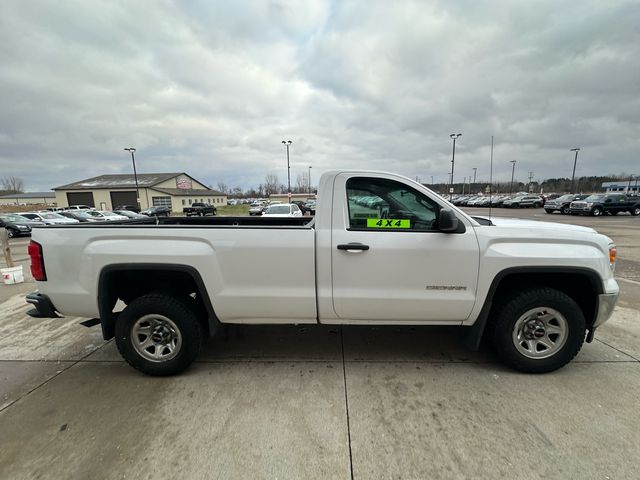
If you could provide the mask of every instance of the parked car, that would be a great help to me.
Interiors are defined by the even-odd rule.
[[[31,235],[32,227],[39,225],[45,225],[41,222],[36,222],[20,215],[14,214],[0,214],[0,227],[4,227],[7,231],[9,238],[26,235]]]
[[[38,221],[43,223],[47,225],[62,224],[74,224],[80,222],[76,219],[69,218],[54,212],[27,212],[25,213],[21,213],[20,215],[34,221]]]
[[[127,221],[130,219],[126,216],[122,215],[116,213],[112,211],[101,210],[99,211],[89,211],[88,214],[95,216],[101,216],[107,221]]]
[[[114,213],[124,216],[130,219],[145,219],[149,218],[148,216],[128,210],[113,210]]]
[[[255,202],[257,203],[253,203],[250,205],[249,214],[251,216],[256,216],[261,215],[263,214],[266,207],[264,204]]]
[[[153,217],[158,217],[163,216],[167,217],[170,215],[171,211],[172,210],[168,207],[162,206],[154,206],[139,212],[141,213],[148,216]]]
[[[151,375],[171,375],[183,371],[197,358],[206,335],[214,335],[226,324],[264,324],[463,325],[469,346],[476,349],[483,339],[492,342],[499,359],[514,369],[535,374],[557,370],[572,360],[613,312],[620,291],[614,275],[617,248],[611,239],[588,227],[516,219],[471,217],[410,178],[380,172],[336,171],[323,174],[319,182],[319,210],[314,226],[308,217],[251,219],[238,217],[202,219],[210,228],[193,228],[193,220],[182,217],[161,220],[145,229],[124,226],[117,229],[48,227],[35,229],[28,249],[37,292],[27,295],[26,301],[35,307],[27,313],[35,317],[56,318],[60,315],[99,319],[104,340],[114,338],[119,352],[131,366]],[[355,202],[354,197],[372,197],[374,208]],[[113,312],[118,299],[126,305],[122,311]],[[533,380],[523,377],[521,383],[533,386]]]
[[[544,198],[538,195],[527,195],[520,200],[519,205],[522,208],[542,208],[545,203]]]
[[[303,213],[307,212],[311,214],[311,215],[315,215],[316,207],[316,202],[314,201],[309,201],[304,204],[305,209],[304,207]]]
[[[274,205],[269,205],[262,215],[264,217],[299,217],[303,216],[302,212],[299,207],[295,204],[278,204]]]
[[[136,213],[140,213],[141,208],[136,205],[121,205],[114,208],[113,211],[128,211]]]
[[[516,196],[507,199],[503,201],[502,206],[506,208],[519,208],[520,202],[524,197],[525,196]]]
[[[71,210],[67,211],[57,212],[61,215],[65,217],[77,220],[82,223],[86,223],[99,222],[105,221],[105,218],[97,218],[89,214],[88,215],[88,210]]]
[[[211,215],[215,216],[217,213],[216,207],[207,203],[195,202],[191,205],[183,208],[183,213],[187,216],[202,216]]]
[[[633,196],[629,196],[622,194],[594,194],[582,200],[570,202],[570,213],[573,215],[585,215],[600,216],[604,214],[616,215],[621,212],[628,212],[633,215],[640,215],[640,198]]]
[[[544,206],[545,212],[551,214],[555,212],[560,212],[561,214],[568,215],[570,212],[570,205],[572,201],[576,201],[585,199],[590,195],[586,194],[566,194],[561,196],[554,199],[547,200]]]
[[[63,208],[66,210],[90,210],[95,208],[87,205],[71,205]]]

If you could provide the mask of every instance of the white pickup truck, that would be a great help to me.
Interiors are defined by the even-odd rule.
[[[50,226],[35,228],[29,248],[32,272],[39,290],[26,298],[35,308],[28,313],[35,317],[81,316],[99,318],[105,340],[114,337],[121,355],[134,367],[150,375],[174,375],[189,366],[198,355],[204,336],[216,334],[222,324],[456,325],[466,328],[468,346],[477,349],[483,337],[493,342],[500,358],[515,369],[527,372],[548,372],[566,365],[593,336],[596,329],[611,316],[619,291],[614,275],[616,248],[611,239],[590,228],[542,222],[471,217],[419,183],[399,175],[368,171],[331,171],[320,179],[316,216],[296,218],[225,217],[152,219],[151,223],[129,224]]]

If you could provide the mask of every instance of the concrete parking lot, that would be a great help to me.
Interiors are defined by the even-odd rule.
[[[471,353],[462,346],[459,329],[400,327],[296,327],[233,326],[208,343],[198,362],[180,377],[149,378],[128,367],[120,358],[112,341],[102,341],[99,327],[85,328],[78,318],[37,320],[27,316],[24,295],[35,287],[30,279],[22,285],[0,285],[0,479],[175,478],[319,478],[361,479],[496,478],[590,478],[599,479],[637,478],[640,465],[640,418],[636,413],[640,392],[640,218],[627,216],[591,218],[548,215],[541,210],[493,210],[493,215],[590,225],[613,238],[618,245],[620,259],[617,274],[623,294],[614,315],[570,365],[549,375],[524,375],[502,367],[487,348]],[[11,240],[15,258],[27,266],[26,239]],[[468,209],[471,214],[486,215],[488,209]]]

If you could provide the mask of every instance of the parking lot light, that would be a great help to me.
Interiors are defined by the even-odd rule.
[[[453,140],[451,168],[450,190],[450,202],[452,199],[453,187],[454,173],[455,153],[456,139],[462,135],[461,133],[456,133],[458,134],[450,134],[450,138]]]
[[[136,169],[134,153],[136,149],[132,147],[127,147],[129,148],[124,148],[125,151],[129,151],[131,155],[132,159],[134,175],[135,184],[136,186],[136,190],[137,206],[139,210],[141,209],[140,202],[139,188],[138,184],[137,173]]]
[[[574,148],[569,150],[575,152],[574,164],[573,169],[571,184],[571,189],[570,193],[575,193],[574,190],[574,183],[575,173],[578,155],[578,153],[580,150],[580,148]]]
[[[291,195],[290,176],[290,168],[289,151],[289,147],[292,143],[291,139],[286,141],[282,139],[282,145],[283,143],[286,147],[287,163],[287,167],[288,189],[288,203],[291,203]]]

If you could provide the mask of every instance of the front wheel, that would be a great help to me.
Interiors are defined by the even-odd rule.
[[[591,215],[596,216],[600,216],[604,213],[603,212],[602,208],[598,207],[596,207],[591,211]]]
[[[541,287],[525,290],[499,307],[499,311],[493,327],[493,339],[498,355],[504,363],[517,370],[528,373],[542,373],[554,371],[562,367],[572,360],[581,349],[586,333],[585,319],[581,309],[572,298],[560,291],[550,288]]]
[[[564,207],[562,207],[561,212],[562,214],[566,215],[570,213],[570,207],[566,206]]]
[[[17,236],[17,232],[10,228],[5,229],[7,230],[8,238],[12,238],[16,236]]]
[[[200,350],[203,339],[202,331],[196,311],[188,301],[165,294],[146,294],[134,300],[125,308],[118,318],[115,330],[116,344],[121,355],[130,365],[144,373],[155,376],[175,375],[186,369],[196,358]]]

